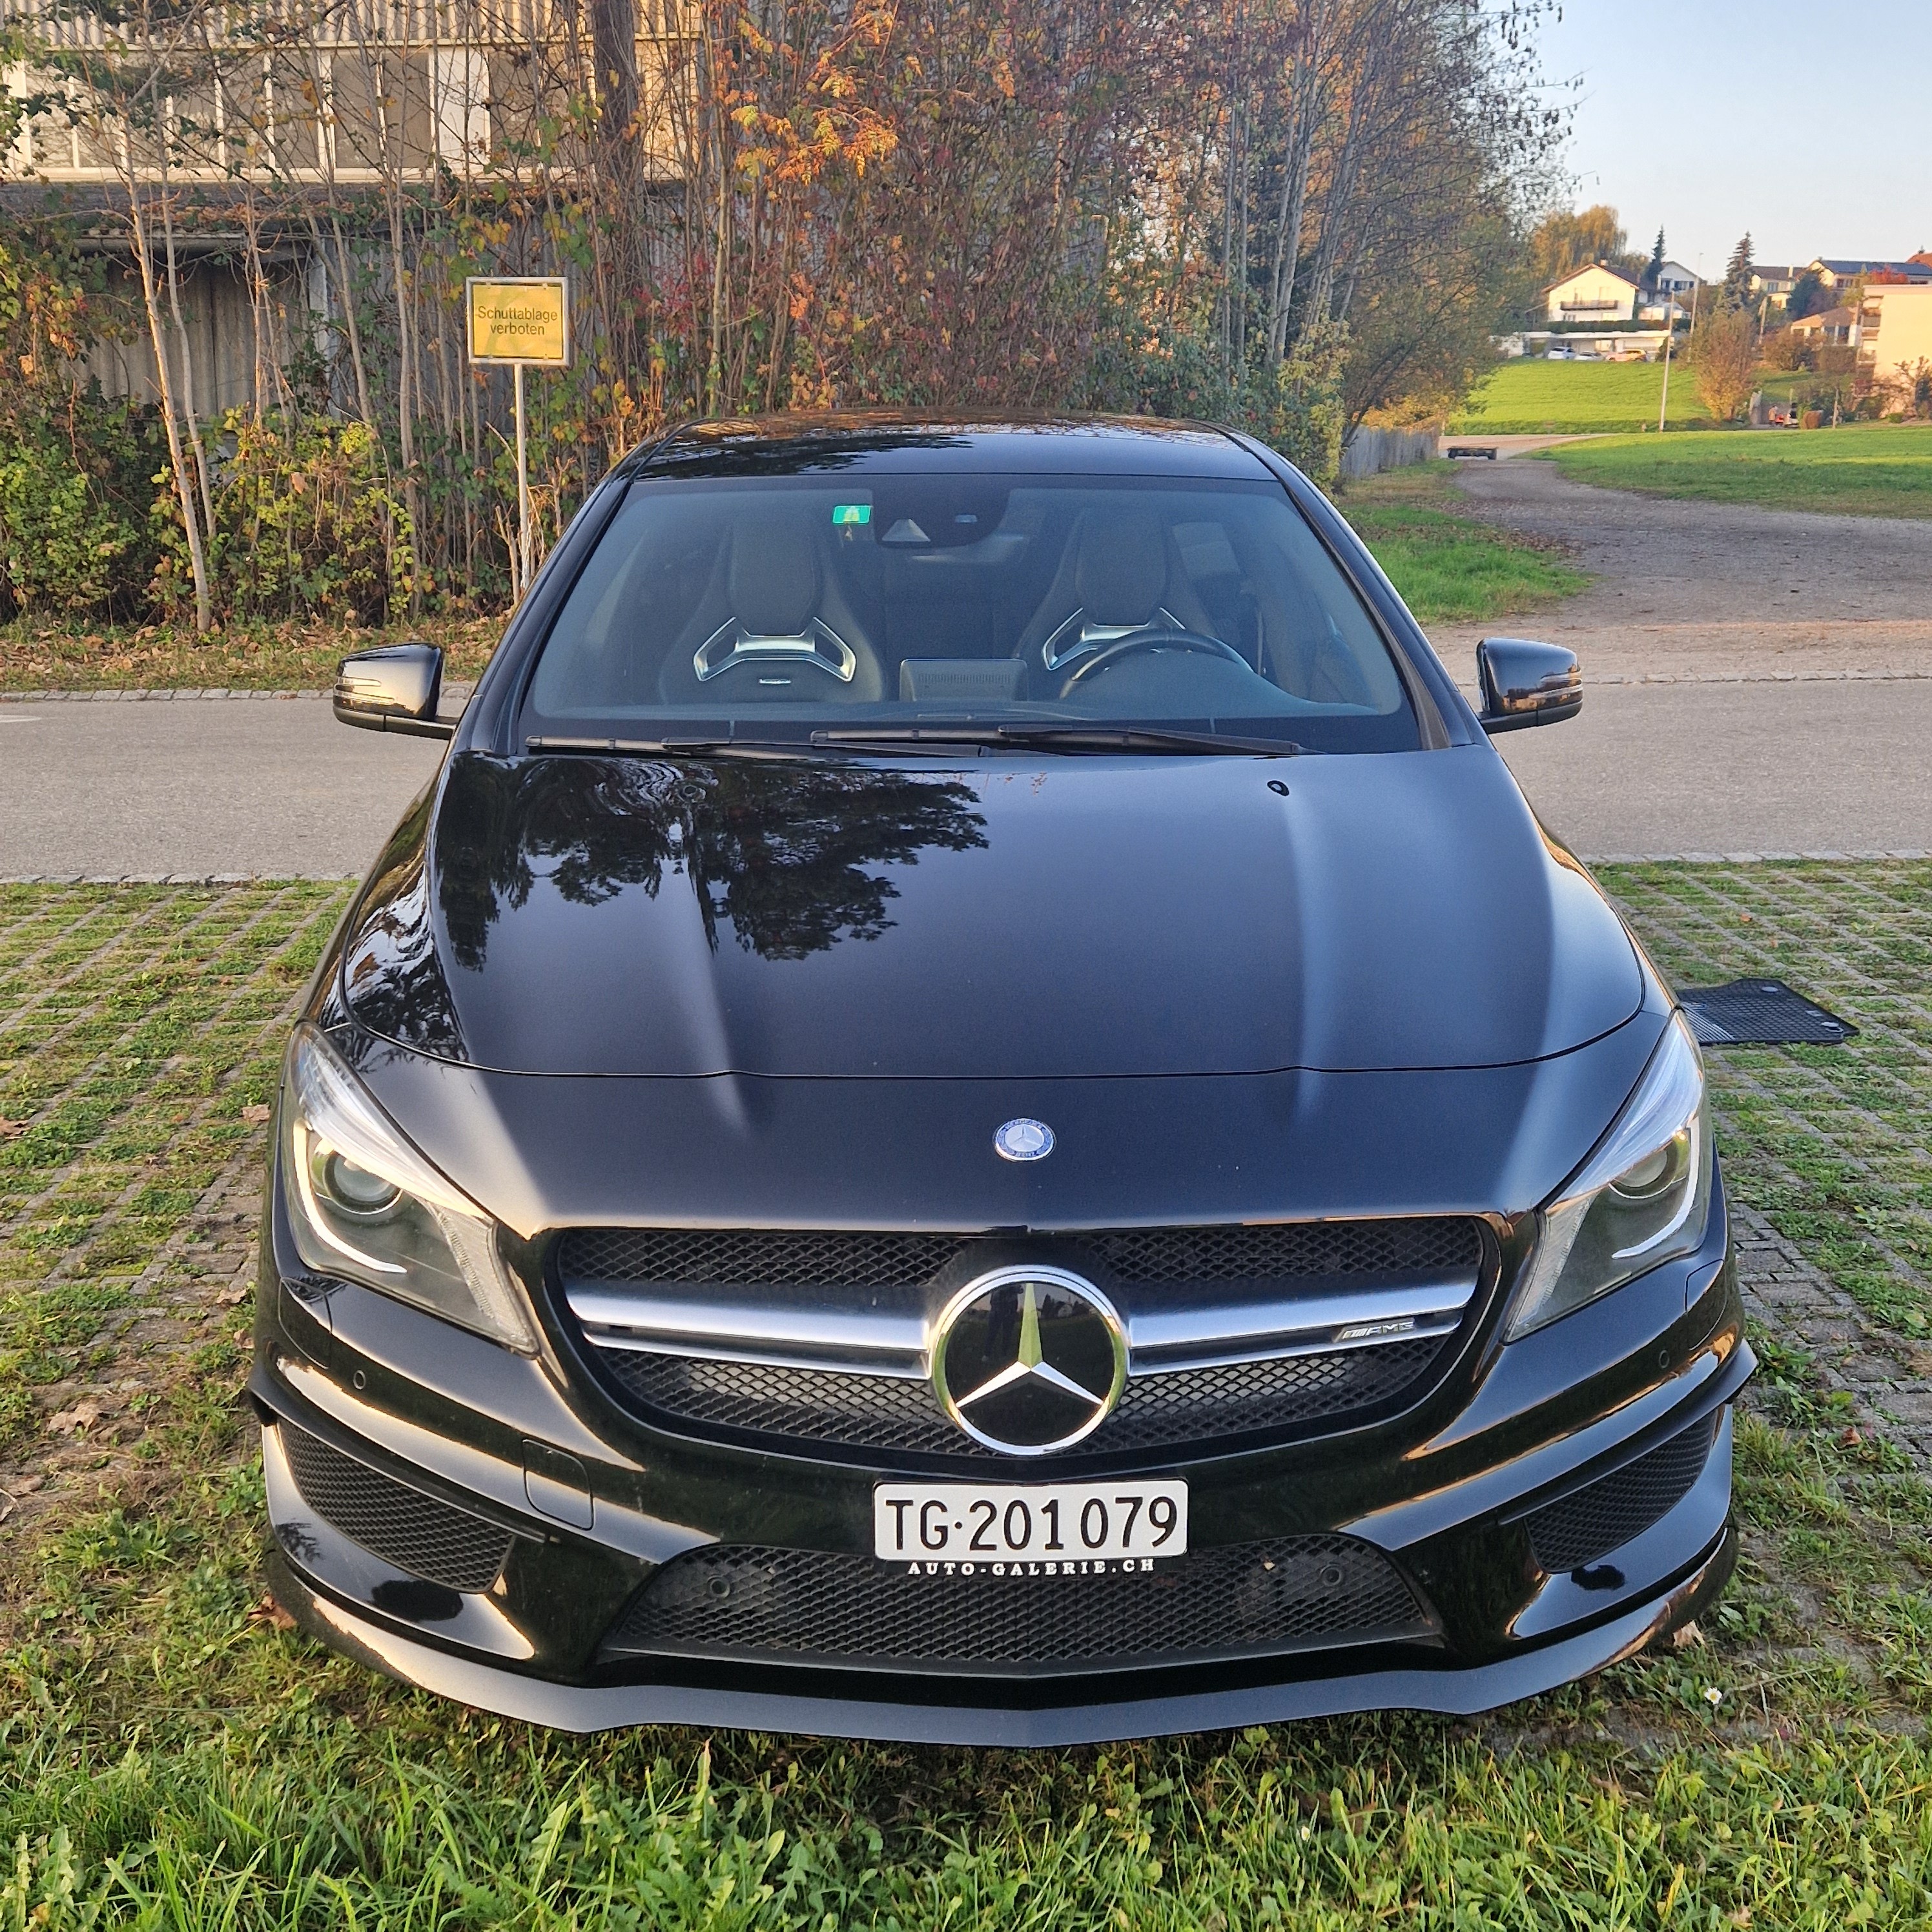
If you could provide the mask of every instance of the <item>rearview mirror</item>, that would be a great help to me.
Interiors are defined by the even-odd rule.
[[[441,649],[422,642],[378,647],[345,658],[340,664],[333,695],[334,716],[343,723],[367,729],[445,739],[453,736],[454,724],[437,718],[444,657]]]
[[[1484,640],[1478,646],[1477,656],[1482,706],[1478,721],[1489,734],[1561,722],[1578,715],[1583,703],[1580,668],[1576,653],[1565,647],[1528,640],[1498,638]]]

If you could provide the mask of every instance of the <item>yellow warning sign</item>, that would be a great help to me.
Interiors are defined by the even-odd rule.
[[[539,367],[567,368],[571,356],[567,283],[561,278],[470,278],[466,283],[470,358],[475,363],[519,363]]]

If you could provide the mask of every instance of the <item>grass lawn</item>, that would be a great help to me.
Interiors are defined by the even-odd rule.
[[[1664,374],[1662,363],[1569,362],[1525,358],[1500,364],[1448,426],[1452,433],[1498,434],[1655,430]],[[1670,424],[1682,426],[1706,420],[1707,416],[1690,373],[1680,361],[1672,360],[1670,385]]]
[[[1556,448],[1548,455],[1576,481],[1665,496],[1756,504],[1778,508],[1897,518],[1932,518],[1932,426],[1856,424],[1830,430],[1710,432],[1682,438],[1618,437]]]
[[[378,644],[416,638],[442,645],[448,656],[446,676],[473,679],[487,662],[503,628],[503,619],[427,619],[378,631],[298,623],[237,625],[200,638],[189,626],[149,626],[78,633],[19,620],[0,626],[0,691],[61,688],[322,688],[331,685],[342,656]]]
[[[1454,466],[1447,460],[1390,472],[1348,485],[1337,502],[1420,622],[1485,620],[1540,608],[1584,588],[1588,578],[1564,561],[1562,551],[1457,513],[1457,500],[1447,487]]]
[[[1772,1344],[1738,1435],[1742,1565],[1700,1646],[1628,1662],[1594,1682],[1472,1724],[1396,1715],[1041,1755],[865,1745],[666,1729],[574,1741],[464,1712],[389,1685],[284,1630],[261,1594],[260,1480],[241,1390],[255,1166],[284,1020],[345,889],[262,884],[228,889],[0,887],[0,1390],[17,1392],[0,1453],[0,1928],[619,1928],[982,1932],[1098,1928],[1250,1932],[1250,1928],[1922,1928],[1932,1919],[1932,1489],[1886,1444],[1858,1436],[1793,1352]],[[1718,1126],[1735,1185],[1864,1300],[1906,1322],[1922,1309],[1932,1089],[1932,866],[1633,868],[1606,875],[1673,978],[1778,971],[1865,1029],[1845,1047],[1713,1054]]]

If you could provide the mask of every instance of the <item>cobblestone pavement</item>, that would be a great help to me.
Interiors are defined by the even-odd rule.
[[[1666,978],[1680,987],[1756,976],[1780,978],[1862,1029],[1840,1047],[1712,1047],[1706,1053],[1748,1306],[1762,1336],[1806,1358],[1816,1382],[1850,1403],[1847,1423],[1886,1439],[1921,1468],[1932,1468],[1932,864],[1896,860],[1872,863],[1723,863],[1603,867],[1598,875],[1628,912]]]
[[[1846,1423],[1894,1445],[1922,1470],[1932,1469],[1932,1350],[1892,1332],[1868,1316],[1850,1294],[1834,1285],[1754,1209],[1737,1206],[1731,1214],[1732,1234],[1748,1316],[1757,1333],[1781,1340],[1802,1353],[1822,1388],[1846,1398]]]
[[[166,1477],[160,1439],[192,1443],[199,1425],[238,1399],[267,1104],[290,1015],[348,888],[286,883],[213,889],[0,887],[0,1544],[29,1532],[34,1521]]]

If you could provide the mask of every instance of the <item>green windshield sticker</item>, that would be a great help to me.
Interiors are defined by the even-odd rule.
[[[870,504],[843,504],[833,506],[831,521],[835,526],[853,525],[868,525],[871,520],[872,507]]]

